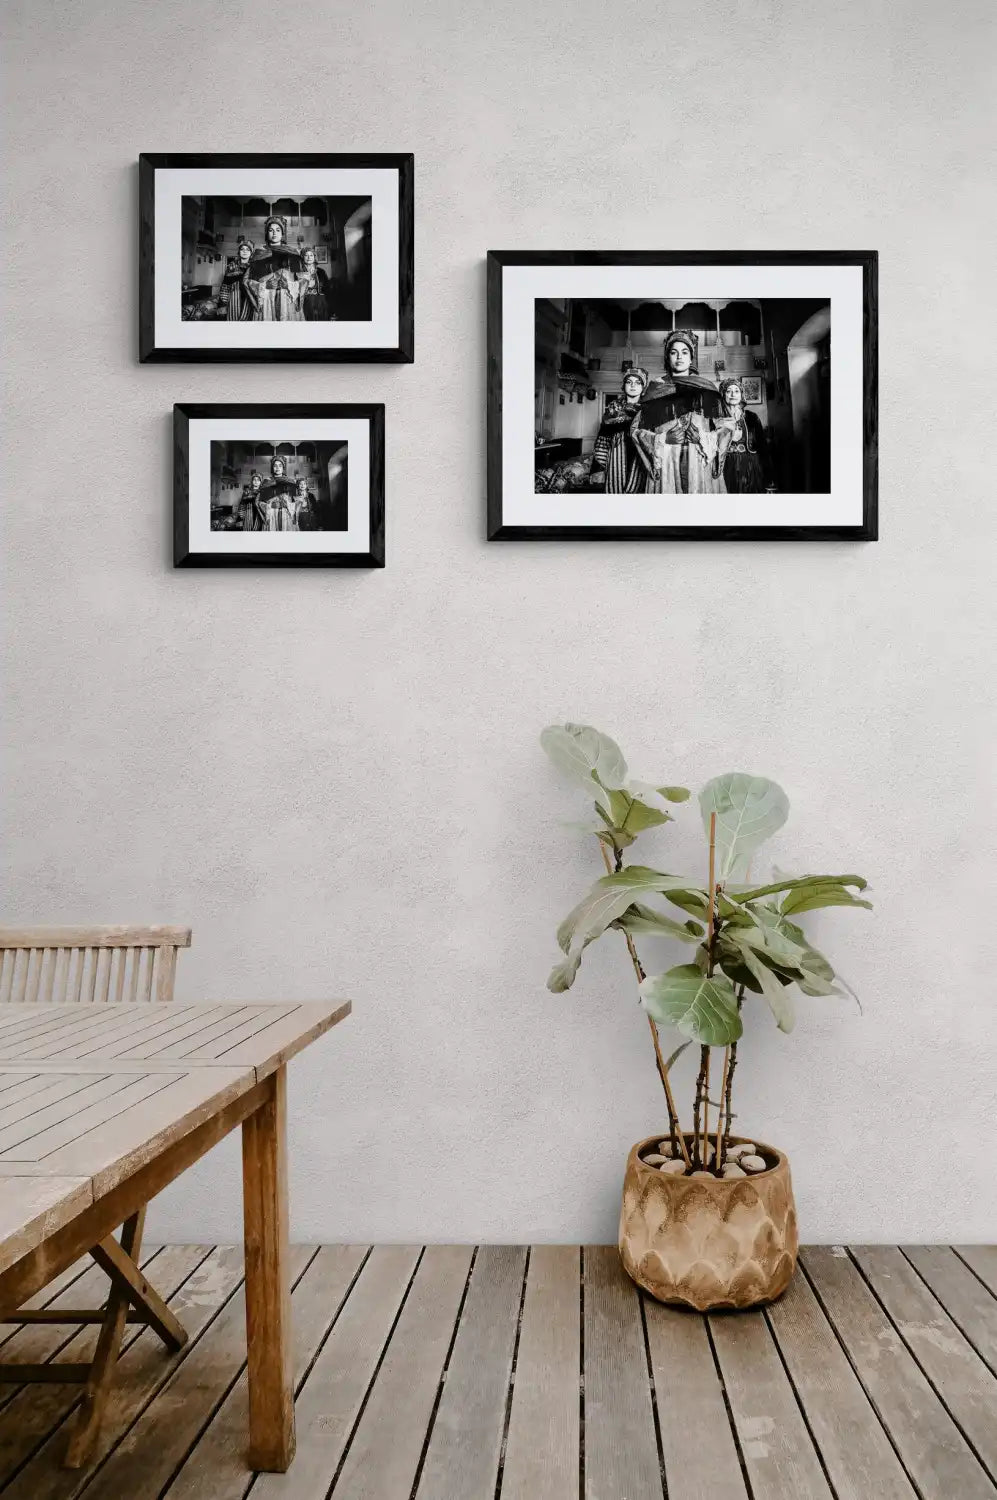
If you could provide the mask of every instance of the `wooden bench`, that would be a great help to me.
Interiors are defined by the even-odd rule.
[[[191,943],[191,928],[172,926],[101,926],[81,928],[0,928],[0,1003],[30,1004],[67,1002],[81,1004],[173,1001],[177,952]],[[155,1329],[169,1350],[179,1349],[187,1335],[156,1292],[138,1273],[146,1209],[145,1203],[121,1226],[120,1241],[110,1237],[88,1251],[110,1278],[108,1299],[102,1308],[68,1309],[63,1313],[23,1310],[5,1321],[101,1325],[92,1362],[10,1366],[0,1362],[0,1380],[82,1382],[85,1386],[82,1401],[67,1441],[66,1467],[81,1467],[91,1451],[109,1395],[126,1321],[142,1321]],[[26,1118],[53,1106],[52,1088],[27,1094],[22,1109]],[[8,1115],[15,1102],[7,1101]]]

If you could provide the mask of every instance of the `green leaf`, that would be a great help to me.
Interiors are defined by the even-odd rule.
[[[781,909],[784,914],[797,914],[824,907],[842,906],[872,909],[872,902],[855,897],[843,885],[826,883],[814,886],[801,891],[793,890],[784,898]]]
[[[624,870],[603,877],[595,883],[585,897],[568,915],[556,930],[559,945],[568,958],[580,957],[584,948],[603,933],[609,925],[621,917],[638,894],[662,890],[679,878],[639,866],[630,866]],[[568,988],[573,981],[578,967],[576,962],[572,969],[560,964],[555,972],[559,983]]]
[[[676,803],[682,803],[689,799],[691,794],[688,788],[677,786],[665,786],[657,788],[659,794],[667,800]]]
[[[811,970],[809,966],[804,965],[801,973],[795,977],[795,983],[802,992],[810,996],[841,996],[844,992],[831,983],[826,975]]]
[[[812,995],[834,996],[842,993],[831,982],[835,977],[835,971],[825,956],[810,943],[802,928],[781,915],[775,908],[762,903],[749,909],[756,920],[773,929],[798,947],[799,953],[793,973],[795,983],[805,994]]]
[[[708,782],[701,792],[699,799],[704,825],[708,834],[712,814],[716,814],[717,881],[724,882],[731,878],[763,843],[785,823],[790,804],[783,790],[775,782],[741,773],[727,773]]]
[[[775,926],[754,925],[749,927],[738,926],[727,930],[734,943],[756,950],[762,949],[778,966],[793,969],[799,968],[804,951],[797,942]]]
[[[540,735],[541,746],[557,767],[582,783],[588,784],[595,780],[610,789],[624,786],[627,774],[627,766],[619,746],[610,738],[590,726],[570,724],[548,726]]]
[[[716,898],[719,915],[727,923],[733,925],[745,925],[752,921],[751,913],[738,903],[729,899],[723,892],[718,890]]]
[[[603,815],[610,827],[633,837],[641,831],[672,821],[671,815],[664,811],[651,807],[624,789],[616,789],[607,793],[608,805]]]
[[[617,853],[632,845],[635,841],[634,837],[618,829],[604,826],[597,833],[598,840],[609,849]]]
[[[742,941],[742,934],[738,932],[733,939],[740,949],[745,966],[754,977],[762,994],[769,1006],[780,1030],[788,1034],[795,1024],[795,1012],[787,988],[763,961],[751,945]]]
[[[563,993],[571,987],[581,961],[581,949],[554,967],[547,981],[547,988],[554,993]]]
[[[789,877],[765,886],[742,889],[736,886],[728,887],[728,895],[740,903],[752,901],[768,895],[790,890],[797,890],[816,885],[831,884],[845,886],[851,886],[864,891],[868,883],[864,878],[856,875],[826,876],[811,876]]]
[[[708,897],[707,892],[683,885],[676,889],[667,890],[662,893],[669,902],[690,913],[695,916],[701,917],[704,921],[708,919]]]
[[[681,924],[640,902],[632,904],[623,915],[611,925],[632,935],[645,934],[674,937],[686,942],[697,942],[703,935],[702,925],[693,921]]]
[[[732,985],[725,976],[704,976],[695,964],[677,966],[662,974],[645,978],[640,987],[641,1003],[655,1021],[676,1026],[682,1035],[702,1045],[724,1046],[738,1040],[743,1030]]]

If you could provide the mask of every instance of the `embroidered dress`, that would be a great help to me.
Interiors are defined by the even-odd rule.
[[[311,531],[319,529],[316,499],[315,495],[309,490],[303,495],[297,493],[291,498],[295,511],[295,529],[299,531]]]
[[[296,503],[293,488],[289,481],[274,479],[262,487],[256,505],[261,524],[258,529],[266,531],[292,531],[297,530],[298,507]]]
[[[633,424],[640,411],[639,403],[619,396],[607,405],[594,448],[592,466],[593,472],[605,470],[605,493],[642,493],[647,489],[648,473],[632,433]]]
[[[263,281],[250,283],[260,305],[254,315],[255,321],[303,321],[298,299],[298,287],[296,278],[288,273],[286,282],[277,275],[270,276]]]
[[[331,303],[329,278],[323,270],[316,266],[310,274],[303,272],[298,278],[298,290],[299,302],[302,318],[307,321],[327,321],[333,317]]]
[[[253,320],[258,309],[258,302],[250,281],[249,266],[241,270],[234,262],[230,262],[222,283],[221,300],[226,309],[226,316],[229,321],[248,321]]]
[[[652,382],[647,389],[634,425],[634,438],[648,471],[648,488],[654,492],[670,494],[723,494],[725,490],[715,421],[723,412],[719,393],[712,381],[692,370],[688,375],[677,375]]]
[[[729,434],[723,460],[723,477],[728,493],[763,493],[768,482],[764,428],[756,413],[742,410],[739,415],[719,419],[718,424],[723,439]]]
[[[259,279],[250,279],[249,287],[258,305],[252,316],[255,321],[303,321],[300,304],[298,275],[290,269],[283,269],[266,275]],[[270,262],[270,257],[266,251],[259,251],[256,256],[257,261]],[[253,266],[251,262],[250,274],[253,278]]]
[[[649,471],[649,490],[665,494],[722,494],[726,492],[719,460],[719,436],[706,419],[694,412],[652,431],[640,428],[635,434]]]
[[[258,495],[250,489],[245,489],[234,512],[234,516],[242,531],[253,531],[261,529],[262,523],[258,510]]]

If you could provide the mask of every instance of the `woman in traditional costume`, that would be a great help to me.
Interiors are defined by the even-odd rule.
[[[724,414],[717,386],[697,371],[697,336],[689,330],[673,330],[664,341],[665,375],[647,386],[633,430],[634,440],[647,468],[649,491],[672,494],[720,494],[725,492],[716,419]]]
[[[286,477],[286,466],[283,457],[276,455],[271,460],[271,480],[262,486],[257,506],[262,523],[259,529],[267,531],[296,531],[297,512],[294,503],[294,486]]]
[[[253,319],[259,321],[302,321],[299,299],[297,274],[288,267],[270,271],[260,278],[258,271],[254,278],[252,264],[250,270],[250,286],[259,305]],[[288,251],[286,222],[278,216],[270,216],[265,222],[265,245],[256,253],[255,260],[258,264],[272,263],[274,250]]]
[[[648,373],[640,368],[631,368],[624,376],[621,393],[607,404],[594,448],[590,479],[594,487],[604,488],[606,493],[641,493],[647,489],[648,471],[632,434],[633,425],[640,412],[640,398],[648,383]]]
[[[260,495],[262,487],[262,476],[255,469],[251,471],[249,483],[244,489],[233,517],[242,531],[253,531],[262,529],[262,508],[260,504]]]
[[[301,531],[308,531],[317,529],[316,497],[309,491],[307,481],[304,477],[299,477],[296,482],[295,493],[289,498],[292,509],[293,529]]]
[[[250,264],[256,247],[250,241],[244,240],[239,244],[236,256],[228,261],[220,292],[220,299],[229,321],[249,321],[254,319],[258,310],[258,301],[251,282]]]
[[[742,386],[737,378],[731,377],[721,381],[719,389],[726,414],[716,421],[722,444],[723,477],[727,493],[761,493],[773,488],[770,482],[765,430],[758,416],[744,407]]]
[[[299,304],[303,319],[307,321],[328,321],[333,317],[330,292],[330,283],[327,275],[317,264],[314,247],[306,247],[302,253],[302,269],[298,276],[298,290]]]

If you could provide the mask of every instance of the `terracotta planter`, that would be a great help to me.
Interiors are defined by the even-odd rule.
[[[628,1154],[619,1231],[619,1249],[625,1270],[632,1279],[659,1301],[686,1305],[700,1311],[725,1308],[741,1309],[772,1301],[784,1291],[795,1271],[798,1246],[796,1216],[788,1160],[783,1154],[758,1141],[759,1153],[773,1165],[764,1173],[731,1180],[664,1174],[640,1160],[642,1152],[655,1150],[661,1133],[637,1143]],[[731,1137],[731,1146],[744,1138]]]

